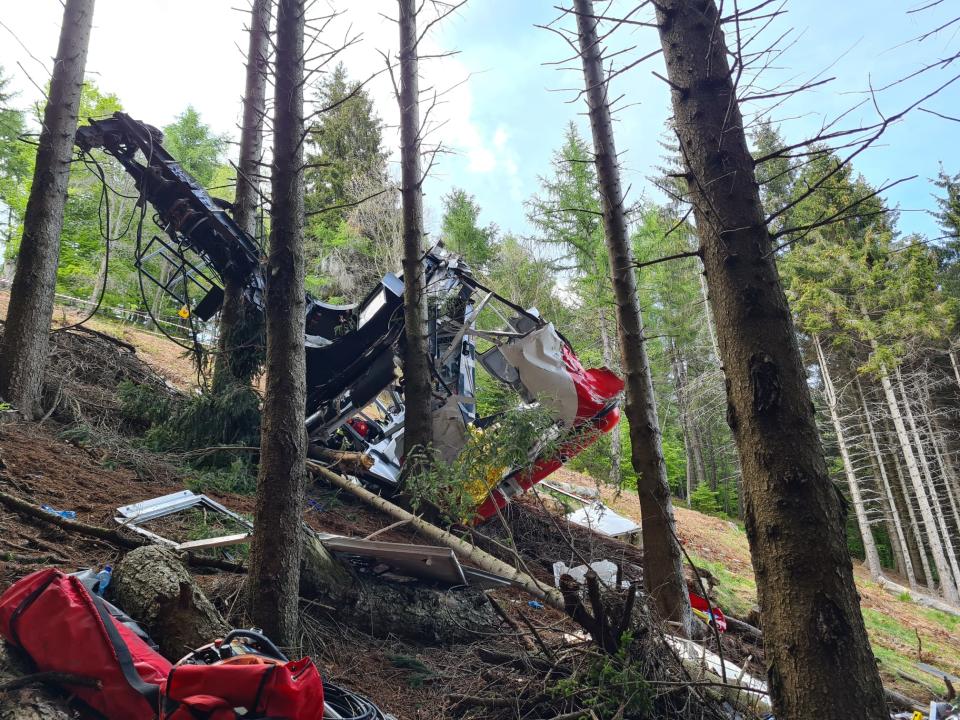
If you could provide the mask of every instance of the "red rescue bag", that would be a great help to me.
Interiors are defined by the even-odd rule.
[[[6,640],[26,653],[39,671],[54,671],[94,678],[100,681],[101,689],[70,686],[69,690],[86,704],[111,720],[145,720],[158,715],[160,687],[172,665],[125,626],[114,620],[100,599],[90,594],[79,579],[54,569],[45,569],[25,577],[14,584],[0,597],[0,633]]]
[[[316,667],[309,658],[294,661],[280,662],[267,659],[258,663],[248,656],[212,665],[177,665],[171,670],[162,690],[162,720],[194,720],[199,717],[209,720],[233,720],[237,718],[282,718],[290,720],[322,720],[324,711],[322,682]],[[244,710],[242,715],[237,714],[236,709]]]

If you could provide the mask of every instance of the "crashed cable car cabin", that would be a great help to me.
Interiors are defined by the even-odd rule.
[[[618,401],[624,382],[608,369],[585,369],[562,334],[535,310],[518,307],[480,283],[460,259],[437,248],[423,257],[429,313],[429,348],[434,385],[434,449],[443,460],[452,461],[467,441],[470,425],[481,429],[496,422],[496,417],[478,417],[475,399],[477,366],[517,392],[523,403],[544,407],[553,421],[554,442],[549,454],[530,447],[529,463],[522,468],[507,468],[477,497],[479,519],[484,520],[617,425],[620,415]],[[404,424],[403,382],[398,369],[403,332],[403,278],[389,273],[361,302],[353,305],[330,305],[307,296],[305,326],[307,397],[304,419],[313,449],[355,450],[365,457],[356,474],[363,483],[389,493],[400,488]],[[217,313],[223,301],[222,285],[228,278],[243,285],[245,302],[262,311],[264,282],[262,249],[231,217],[229,204],[211,197],[163,147],[161,132],[120,112],[77,129],[76,143],[84,153],[98,147],[118,161],[134,181],[142,203],[149,203],[164,234],[145,241],[138,226],[137,269],[193,315],[207,321]],[[170,265],[162,280],[151,276],[146,265],[159,257]]]

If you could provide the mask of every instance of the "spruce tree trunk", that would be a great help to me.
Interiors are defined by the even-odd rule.
[[[676,382],[677,399],[681,417],[681,424],[689,445],[688,454],[693,463],[693,470],[694,488],[702,482],[709,482],[712,490],[716,490],[717,483],[716,470],[716,464],[713,463],[712,472],[709,477],[703,455],[704,444],[695,419],[692,413],[688,391],[686,363],[675,340],[671,339],[670,344]]]
[[[684,445],[686,468],[686,499],[689,508],[691,495],[694,489],[704,482],[706,473],[703,465],[702,456],[698,456],[699,450],[698,439],[696,439],[687,401],[685,383],[685,373],[680,361],[675,343],[670,341],[671,361],[675,383],[679,420]]]
[[[856,384],[863,411],[863,415],[867,432],[870,438],[872,452],[871,457],[880,477],[890,511],[891,523],[894,527],[897,546],[901,549],[897,554],[899,565],[906,574],[911,590],[917,590],[917,582],[913,564],[897,506],[893,494],[870,414],[869,407],[866,400],[859,377],[856,377]]]
[[[296,637],[306,450],[304,411],[306,395],[304,334],[305,316],[304,262],[303,99],[304,0],[278,0],[277,21],[271,225],[268,257],[265,305],[266,333],[266,384],[263,407],[260,460],[248,589],[248,608],[252,620],[277,642],[292,647]]]
[[[947,534],[948,540],[960,536],[960,508],[953,488],[956,481],[956,475],[954,467],[949,455],[949,450],[944,439],[943,432],[931,406],[929,387],[925,395],[924,412],[925,423],[931,447],[939,468],[946,496],[951,508],[956,534],[952,533]],[[960,584],[960,575],[956,580]]]
[[[272,0],[254,0],[251,9],[243,113],[233,213],[234,220],[251,237],[256,237],[256,212],[258,203],[263,141],[263,126],[266,109],[266,88],[269,69],[269,41]],[[238,276],[228,273],[223,278],[224,299],[220,312],[218,346],[213,381],[214,388],[220,388],[232,382],[247,382],[249,378],[241,377],[231,360],[232,353],[238,349],[234,329],[244,322],[246,313],[254,309],[248,307],[243,293],[244,283]],[[250,350],[240,347],[241,352]]]
[[[657,615],[662,619],[678,623],[686,635],[692,631],[692,615],[682,567],[682,557],[676,534],[672,502],[662,450],[654,389],[646,348],[633,259],[628,237],[618,163],[599,43],[591,0],[575,0],[581,55],[592,131],[598,183],[602,201],[604,229],[614,292],[623,370],[626,377],[625,410],[630,429],[632,464],[637,473],[644,549],[644,584],[654,600]]]
[[[848,485],[853,506],[864,547],[866,563],[871,576],[875,581],[882,574],[882,570],[876,544],[872,534],[858,482],[849,453],[842,424],[838,412],[838,401],[825,356],[818,336],[814,334],[812,340],[820,366],[827,403]]]
[[[948,351],[948,355],[950,359],[955,378],[957,382],[958,386],[960,386],[960,367],[957,362],[955,355],[953,351]]]
[[[427,343],[427,304],[425,292],[425,279],[421,259],[423,252],[423,222],[419,98],[417,32],[417,0],[399,0],[400,94],[401,156],[403,243],[404,319],[405,324],[403,366],[403,378],[405,413],[404,434],[404,452],[408,462],[413,458],[413,449],[427,450],[432,443],[431,383]],[[406,470],[415,472],[415,468],[408,466]],[[419,463],[427,459],[420,456]]]
[[[24,218],[22,239],[12,286],[0,352],[0,397],[13,405],[27,419],[38,417],[49,343],[49,331],[52,317],[60,246],[69,177],[88,47],[94,12],[94,0],[66,0],[58,47],[38,147],[32,184]]]
[[[748,149],[720,19],[714,0],[657,0],[656,17],[672,95],[674,118],[694,211],[727,388],[728,418],[742,462],[746,528],[757,582],[771,695],[776,716],[781,720],[808,720],[821,717],[873,720],[887,716],[881,681],[865,630],[845,536],[843,507],[828,472],[791,315],[775,264],[774,249],[765,223],[753,162]]]
[[[610,451],[609,455],[610,465],[608,478],[610,485],[619,491],[621,483],[621,469],[620,465],[622,453],[622,445],[619,426],[610,432]],[[601,305],[598,311],[598,317],[601,339],[602,358],[606,367],[614,370],[613,346],[607,326],[607,318]]]
[[[880,376],[881,383],[904,459],[908,476],[913,487],[927,539],[941,585],[940,593],[949,602],[956,604],[960,601],[957,590],[952,581],[951,571],[945,555],[943,547],[917,461],[889,375],[885,367],[882,366]],[[932,576],[925,567],[928,579],[928,586],[932,585]],[[874,342],[874,352],[878,348]]]
[[[911,405],[899,368],[896,371],[898,384],[908,425],[914,441],[921,468],[926,484],[929,489],[931,505],[933,509],[933,517],[941,534],[937,541],[942,541],[943,551],[946,557],[949,570],[944,575],[939,569],[941,585],[945,592],[950,588],[954,594],[955,598],[960,597],[960,570],[951,540],[951,536],[946,526],[945,515],[934,481],[924,444],[914,417]]]
[[[908,536],[908,545],[913,560],[916,573],[918,565],[921,569],[922,577],[918,576],[918,583],[926,584],[929,591],[934,594],[938,592],[923,539],[921,529],[916,517],[916,512],[910,490],[901,465],[897,460],[893,459],[894,468],[898,479],[898,494],[907,510],[907,515],[909,519],[911,532]],[[913,543],[909,543],[912,538]]]

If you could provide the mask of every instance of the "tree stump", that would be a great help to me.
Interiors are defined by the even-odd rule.
[[[113,587],[118,606],[142,625],[158,644],[162,654],[174,662],[191,650],[224,635],[230,628],[184,567],[177,552],[169,548],[153,545],[139,548],[127,553],[117,569]]]

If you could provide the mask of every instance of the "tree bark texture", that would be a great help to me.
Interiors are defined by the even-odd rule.
[[[403,366],[405,416],[404,431],[404,451],[408,460],[412,458],[412,451],[416,448],[426,451],[432,442],[431,381],[427,350],[427,308],[422,260],[423,251],[423,219],[419,98],[416,0],[399,0],[400,87],[399,94],[401,137],[401,189],[403,233],[404,319],[405,324]],[[419,463],[426,459],[420,456]]]
[[[862,619],[844,529],[844,508],[828,472],[791,315],[777,270],[728,59],[723,30],[714,0],[657,0],[656,17],[671,90],[674,119],[694,211],[727,390],[727,416],[741,459],[745,500],[745,519],[763,621],[770,690],[776,716],[782,720],[834,717],[869,720],[887,716],[882,685]]]
[[[154,545],[148,545],[127,553],[118,567],[112,589],[117,603],[128,614],[144,627],[158,645],[162,654],[174,663],[191,650],[222,636],[231,629],[184,567],[177,552],[170,548]]]
[[[881,368],[880,380],[905,462],[908,476],[913,487],[929,547],[940,582],[940,592],[947,601],[956,604],[960,603],[960,597],[952,581],[951,571],[945,555],[939,532],[913,447],[901,412],[900,403],[896,395],[887,368]],[[925,567],[929,585],[932,576]]]
[[[629,240],[616,150],[595,16],[592,0],[575,0],[581,56],[592,131],[598,182],[602,202],[604,229],[613,285],[623,369],[626,379],[625,411],[630,427],[632,465],[637,473],[643,539],[645,584],[654,601],[656,613],[661,619],[678,623],[686,634],[692,632],[692,617],[682,566],[682,555],[676,535],[672,501],[662,449],[653,382],[646,350],[643,326],[636,283],[636,273]]]
[[[256,218],[263,153],[263,127],[266,110],[266,88],[269,69],[269,49],[272,0],[254,0],[251,10],[242,124],[233,213],[234,220],[251,237],[256,237]],[[229,361],[237,343],[233,328],[243,323],[245,314],[255,310],[247,306],[243,292],[244,286],[238,277],[227,273],[224,279],[224,298],[219,320],[218,353],[214,373],[214,388],[221,387],[229,381],[243,381]]]
[[[934,593],[938,592],[923,539],[920,526],[917,520],[914,505],[901,463],[895,458],[891,458],[898,480],[895,497],[899,497],[902,505],[906,507],[906,513],[909,520],[911,532],[908,536],[908,546],[914,562],[915,573],[920,568],[921,575],[918,575],[918,582],[926,585],[929,590]]]
[[[65,205],[87,53],[94,12],[94,0],[66,0],[58,47],[39,142],[32,184],[24,218],[23,235],[17,260],[0,353],[0,396],[17,408],[24,417],[32,419],[38,416],[43,379],[47,358]]]
[[[843,427],[838,410],[838,400],[824,352],[819,337],[813,334],[812,340],[820,367],[828,409],[834,430],[857,522],[864,547],[866,564],[871,576],[875,581],[881,574],[882,570],[876,544],[871,531],[858,481],[849,452]]]
[[[260,457],[248,591],[248,607],[252,620],[279,644],[293,645],[297,622],[302,514],[305,483],[306,436],[304,414],[306,390],[304,338],[305,314],[304,265],[303,96],[304,0],[279,0],[277,22],[271,228],[268,257],[265,306],[267,343],[266,354],[266,386],[264,395]]]

